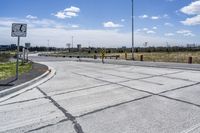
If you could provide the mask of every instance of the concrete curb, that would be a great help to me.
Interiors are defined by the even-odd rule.
[[[35,87],[45,82],[50,79],[55,75],[56,71],[54,68],[48,66],[48,71],[41,75],[42,76],[37,77],[32,80],[27,82],[11,88],[1,91],[0,92],[0,102],[10,97],[12,97],[12,96],[25,91]]]

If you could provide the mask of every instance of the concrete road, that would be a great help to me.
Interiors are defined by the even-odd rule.
[[[0,132],[19,133],[23,132],[30,133],[39,132],[43,133],[47,132],[54,133],[141,133],[200,133],[200,71],[150,67],[120,65],[66,61],[60,58],[56,59],[39,57],[34,56],[32,59],[43,63],[56,69],[56,75],[51,79],[43,84],[0,102]]]

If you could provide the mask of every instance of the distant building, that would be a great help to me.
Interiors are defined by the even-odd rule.
[[[12,50],[16,50],[17,48],[16,44],[13,44],[9,45],[0,45],[0,51],[5,51]]]
[[[11,50],[16,50],[17,49],[17,45],[15,44],[11,44],[10,46]]]
[[[12,46],[8,45],[0,45],[0,51],[5,51],[10,50],[10,47]]]
[[[196,47],[196,44],[187,44],[188,49],[189,48],[193,48]]]

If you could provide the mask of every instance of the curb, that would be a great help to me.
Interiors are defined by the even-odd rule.
[[[0,92],[0,102],[1,102],[3,98],[4,100],[6,96],[7,98],[8,94],[9,96],[15,93],[22,92],[20,91],[25,91],[29,89],[31,88],[29,87],[33,88],[45,82],[54,76],[56,72],[54,68],[48,66],[48,70],[43,74],[38,77],[35,78],[29,81],[14,87],[1,91]]]

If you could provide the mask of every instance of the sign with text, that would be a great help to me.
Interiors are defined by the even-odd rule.
[[[26,37],[27,33],[27,24],[17,23],[13,23],[12,26],[11,36],[14,37]]]

